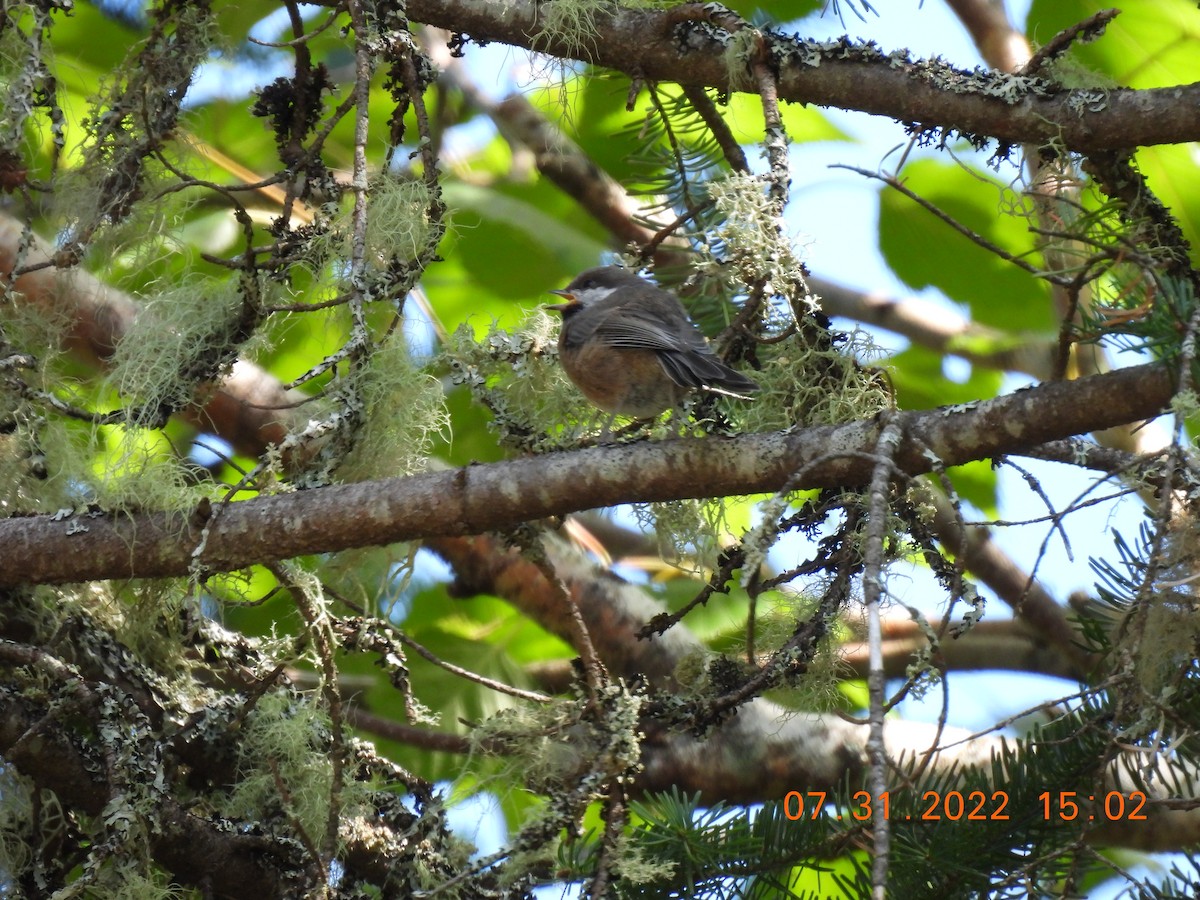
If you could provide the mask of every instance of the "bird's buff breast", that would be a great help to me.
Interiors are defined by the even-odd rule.
[[[560,347],[560,361],[566,373],[591,403],[607,412],[639,418],[655,416],[668,409],[679,405],[686,391],[667,376],[654,351],[622,349],[609,346],[591,344],[580,347]]]

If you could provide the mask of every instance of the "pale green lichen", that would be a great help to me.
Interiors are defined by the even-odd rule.
[[[415,366],[400,334],[394,334],[386,343],[375,347],[367,364],[352,373],[353,389],[363,410],[361,425],[356,433],[355,444],[337,470],[338,479],[350,482],[369,479],[410,475],[423,468],[436,435],[448,428],[449,420],[440,383],[433,377]]]
[[[718,556],[729,533],[725,518],[725,505],[722,499],[702,500],[684,500],[634,505],[634,511],[640,524],[656,535],[659,552],[663,559],[679,567],[683,571],[698,573],[709,571],[716,566]]]
[[[791,648],[775,662],[781,669],[780,683],[772,692],[771,697],[785,707],[803,713],[840,708],[845,702],[840,688],[847,677],[847,667],[841,657],[842,642],[829,634],[825,634],[810,645]],[[756,649],[759,660],[765,660],[795,637],[798,625],[823,614],[814,595],[788,591],[778,591],[769,598],[760,598],[760,605],[769,607],[755,623]]]
[[[14,500],[30,511],[53,512],[64,508],[76,511],[85,531],[87,504],[106,511],[141,509],[185,510],[193,508],[200,498],[211,494],[212,488],[198,485],[165,437],[160,432],[114,426],[97,427],[67,419],[55,418],[42,423],[38,430],[38,443],[46,449],[46,478],[39,481],[25,479],[18,484],[20,493]]]
[[[416,180],[402,180],[386,175],[379,175],[372,179],[368,188],[368,213],[366,235],[366,248],[369,255],[382,264],[392,259],[419,260],[426,256],[439,236],[429,218],[433,198],[425,182]]]
[[[910,661],[906,667],[906,677],[909,681],[908,696],[915,700],[923,699],[931,690],[942,682],[942,670],[933,662],[941,653],[939,636],[926,617],[918,610],[912,607],[907,607],[910,616],[925,640],[915,650]]]
[[[63,613],[85,616],[97,626],[93,633],[107,632],[117,637],[141,662],[151,666],[160,666],[160,672],[173,672],[179,660],[178,635],[164,639],[159,627],[171,619],[178,608],[184,587],[179,581],[164,579],[131,582],[121,585],[110,582],[89,582],[71,589],[51,588],[39,589],[39,597]],[[162,654],[160,650],[165,650],[170,659]]]
[[[131,204],[119,219],[111,220],[105,212],[104,182],[92,170],[82,169],[65,173],[60,177],[54,213],[68,225],[68,237],[96,222],[104,223],[90,233],[84,260],[86,267],[108,282],[130,284],[133,290],[141,289],[149,278],[163,277],[172,278],[183,268],[202,264],[194,236],[184,238],[181,233],[188,227],[197,198],[170,189],[176,185],[176,175],[156,161],[143,161],[140,173],[145,200]],[[173,160],[182,168],[184,160]]]
[[[7,879],[26,871],[33,859],[33,850],[31,843],[34,837],[34,797],[36,789],[30,781],[20,775],[10,766],[5,766],[0,772],[0,792],[5,800],[0,805],[0,872]],[[63,812],[56,795],[50,791],[43,791],[41,795],[41,823],[43,828],[64,827]]]
[[[421,180],[399,178],[386,174],[378,174],[371,179],[367,187],[364,242],[365,260],[373,266],[385,268],[394,260],[407,263],[426,258],[440,237],[440,231],[435,229],[429,214],[434,200],[427,184]],[[330,260],[349,261],[353,253],[354,217],[353,207],[348,195],[338,207],[324,210],[332,215],[327,219],[321,218],[311,233],[308,250],[302,263],[318,276]]]
[[[619,776],[638,766],[642,739],[639,715],[644,700],[641,696],[630,692],[623,684],[614,683],[602,689],[602,695],[594,705],[580,700],[556,701],[535,706],[512,707],[501,710],[472,730],[470,738],[478,752],[504,755],[511,774],[520,774],[516,781],[535,791],[550,793],[577,786],[581,780],[598,773],[603,776]],[[598,719],[589,718],[594,710],[603,710],[603,716]]]
[[[66,359],[62,346],[64,335],[69,335],[75,323],[71,305],[32,302],[18,291],[0,287],[0,307],[3,311],[3,340],[13,349],[5,351],[33,354],[36,364],[36,370],[21,369],[22,378],[32,387],[46,389],[63,381],[62,373],[57,370]],[[62,272],[57,276],[59,289],[70,290],[76,288],[71,272]],[[30,261],[41,262],[43,258],[36,250],[31,260],[21,259],[19,265]]]
[[[1176,416],[1183,418],[1191,418],[1200,413],[1200,397],[1193,388],[1182,388],[1173,394],[1170,403],[1171,412]]]
[[[683,5],[690,0],[617,0],[617,5],[624,8],[634,10],[661,10],[668,9]]]
[[[589,424],[597,422],[600,416],[567,380],[557,363],[556,318],[539,310],[514,334],[494,326],[478,341],[469,325],[463,325],[449,338],[445,350],[454,383],[464,385],[494,414],[490,426],[503,444],[524,450],[549,450],[572,444]]]
[[[1193,659],[1200,639],[1200,618],[1192,590],[1166,590],[1150,600],[1146,613],[1144,632],[1135,664],[1138,681],[1149,696],[1154,697],[1168,689],[1178,676],[1179,671]]]
[[[178,455],[165,435],[159,430],[109,426],[99,429],[96,440],[84,450],[92,461],[93,469],[89,483],[94,502],[107,511],[149,509],[180,512],[193,510],[202,498],[216,496],[217,488],[212,484],[199,482]]]
[[[238,346],[234,341],[238,322],[242,315],[243,296],[238,281],[228,279],[199,279],[167,288],[143,299],[142,309],[114,351],[109,379],[121,398],[130,404],[130,425],[138,426],[159,421],[162,408],[177,409],[189,404],[198,382],[210,380],[233,361],[232,353]]]
[[[246,718],[239,743],[238,778],[228,798],[225,815],[261,822],[269,811],[284,815],[289,822],[302,829],[309,839],[319,844],[326,834],[334,775],[329,753],[331,733],[328,716],[310,699],[282,691],[265,694]]]
[[[1067,105],[1069,109],[1081,118],[1086,115],[1102,112],[1108,106],[1109,98],[1109,92],[1101,89],[1091,89],[1089,90],[1077,90],[1072,92],[1068,99]]]
[[[791,493],[778,493],[760,502],[759,507],[760,521],[742,536],[741,543],[744,555],[744,563],[742,569],[742,582],[744,586],[749,584],[766,562],[768,554],[778,539],[781,520],[791,507],[793,499]]]
[[[614,7],[612,0],[556,0],[556,2],[538,5],[538,24],[533,35],[532,45],[535,50],[556,43],[562,43],[565,48],[565,56],[581,59],[594,57],[599,37],[598,18],[611,13]]]
[[[754,28],[743,28],[732,33],[725,45],[724,54],[724,68],[729,81],[730,90],[749,90],[753,85],[753,80],[750,75],[750,62],[758,51],[759,34]]]
[[[1123,619],[1114,629],[1116,658],[1126,660],[1143,692],[1145,700],[1137,700],[1154,707],[1156,697],[1165,701],[1164,693],[1176,689],[1181,670],[1192,663],[1200,636],[1200,615],[1196,601],[1200,555],[1200,530],[1190,525],[1179,525],[1165,537],[1154,558],[1154,580],[1142,586],[1132,605],[1122,611]]]
[[[26,122],[37,106],[36,97],[39,79],[35,76],[39,68],[37,32],[33,30],[33,22],[28,10],[14,9],[10,11],[6,5],[4,14],[7,20],[6,27],[0,28],[0,106],[6,113],[0,119],[0,147],[15,149],[23,139]]]
[[[1104,72],[1088,65],[1074,52],[1068,52],[1048,61],[1043,68],[1054,82],[1062,87],[1074,90],[1080,89],[1087,93],[1087,89],[1095,89],[1097,93],[1106,94],[1121,87],[1120,82]]]
[[[734,266],[737,281],[742,284],[762,283],[768,290],[795,297],[798,287],[803,288],[798,299],[815,309],[815,299],[807,293],[803,262],[783,227],[775,204],[768,193],[768,186],[760,176],[736,173],[707,182],[705,189],[721,220],[711,234],[717,245],[727,249]],[[707,266],[710,274],[729,278],[728,267]]]
[[[855,362],[856,358],[869,358],[879,352],[867,333],[857,331],[845,337],[846,341],[836,349],[821,350],[804,348],[797,342],[786,342],[762,355],[761,368],[751,373],[760,386],[754,401],[739,410],[740,423],[747,431],[770,431],[824,424],[834,424],[868,418],[888,408],[890,403],[886,379],[882,372]]]
[[[386,618],[405,611],[402,601],[409,595],[416,554],[420,548],[418,544],[398,543],[385,546],[342,551],[332,555],[323,563],[321,571],[322,580],[341,597],[363,609],[374,610]]]

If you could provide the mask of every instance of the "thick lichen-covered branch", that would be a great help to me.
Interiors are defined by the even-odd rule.
[[[0,540],[7,549],[0,563],[0,584],[77,581],[98,578],[185,574],[193,561],[209,572],[227,571],[267,560],[438,535],[474,534],[552,515],[624,503],[753,493],[866,484],[878,425],[872,420],[839,425],[720,438],[679,439],[559,453],[383,481],[343,485],[228,504],[215,516],[203,506],[185,520],[163,513],[111,514],[99,509],[66,510],[61,515],[11,519],[0,523]],[[1158,415],[1173,397],[1171,374],[1161,365],[1147,365],[1071,382],[1057,382],[965,406],[899,414],[906,437],[895,460],[899,470],[910,475],[930,471],[936,459],[948,466],[1031,448],[1043,442]],[[207,543],[198,560],[191,559],[200,531],[207,530]]]
[[[968,136],[989,136],[1006,144],[1052,145],[1080,152],[1196,140],[1200,135],[1200,84],[1145,90],[1063,90],[1037,78],[958,69],[938,60],[914,60],[904,52],[887,53],[874,45],[844,40],[816,41],[772,31],[772,51],[780,99],[862,111]],[[730,33],[705,21],[711,17],[703,4],[686,4],[667,10],[625,9],[615,6],[592,17],[595,38],[582,48],[545,35],[535,50],[577,58],[643,78],[735,89],[723,57]],[[467,0],[414,0],[406,5],[409,19],[451,29],[479,42],[497,41],[533,49],[540,6],[531,0],[485,5]]]

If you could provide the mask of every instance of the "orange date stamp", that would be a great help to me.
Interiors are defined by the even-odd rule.
[[[876,795],[864,790],[852,794],[849,807],[834,814],[839,821],[845,818],[866,822],[880,815],[885,820],[930,822],[949,821],[1005,821],[1010,819],[1010,798],[1006,791],[925,791],[912,811],[893,816],[890,791]],[[1082,794],[1076,791],[1043,792],[1038,795],[1038,810],[1046,821],[1143,821],[1147,819],[1145,808],[1148,799],[1145,793],[1135,790],[1127,792],[1111,791],[1101,794]],[[790,791],[783,797],[783,814],[789,820],[815,819],[826,814],[827,793],[822,791]]]

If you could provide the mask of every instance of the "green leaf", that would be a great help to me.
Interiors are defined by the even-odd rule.
[[[1121,14],[1107,26],[1104,34],[1090,43],[1074,43],[1064,61],[1056,64],[1052,73],[1070,87],[1107,87],[1114,84],[1140,89],[1190,84],[1200,80],[1200,53],[1196,52],[1200,33],[1200,15],[1194,0],[1131,0],[1120,5]],[[1136,152],[1137,163],[1156,195],[1165,203],[1182,228],[1193,248],[1192,263],[1200,261],[1200,196],[1195,187],[1195,144],[1145,148]],[[1034,40],[1044,42],[1063,29],[1095,13],[1097,5],[1086,0],[1034,0],[1026,27]]]
[[[1103,80],[1134,88],[1160,87],[1192,83],[1200,79],[1200,55],[1195,44],[1200,35],[1200,17],[1194,0],[1128,0],[1120,4],[1121,14],[1108,25],[1103,35],[1088,43],[1075,42],[1069,52],[1068,59],[1102,75]],[[1027,21],[1027,32],[1035,44],[1048,42],[1056,33],[1093,15],[1101,6],[1091,0],[1034,0]],[[1069,63],[1056,66],[1055,73],[1071,86],[1087,84],[1086,76]]]
[[[71,15],[55,16],[52,34],[55,55],[71,64],[58,67],[61,75],[69,78],[89,69],[91,74],[109,73],[118,68],[135,44],[144,37],[145,31],[131,28],[126,24],[103,14],[97,6],[90,4],[75,4]]]
[[[934,351],[915,345],[887,359],[896,396],[897,405],[902,409],[925,409],[970,402],[997,394],[1001,385],[1001,373],[982,367],[972,367],[970,377],[964,381],[952,380],[945,375],[943,367],[946,357]]]
[[[1194,266],[1200,265],[1200,191],[1197,191],[1196,173],[1198,146],[1195,142],[1187,145],[1160,146],[1141,149],[1136,155],[1137,165],[1146,177],[1151,189],[1170,211],[1171,215],[1179,225],[1191,246],[1190,257]]]
[[[727,6],[755,24],[791,22],[803,18],[820,9],[825,5],[825,0],[774,0],[768,4],[761,0],[732,0]]]
[[[525,298],[545,290],[548,274],[570,276],[595,262],[605,245],[589,232],[574,225],[585,221],[555,188],[542,193],[528,187],[518,193],[510,194],[501,189],[487,189],[453,181],[445,186],[444,199],[453,208],[466,270],[488,284],[500,297]],[[548,208],[557,197],[556,209]]]
[[[823,112],[815,107],[796,103],[781,103],[780,113],[789,138],[793,143],[806,143],[824,141],[852,141],[852,137],[834,125]],[[735,138],[741,144],[753,144],[763,141],[763,113],[761,101],[755,94],[738,93],[731,96],[723,115]]]
[[[959,497],[968,502],[989,517],[997,515],[998,509],[997,482],[995,471],[991,460],[977,460],[948,469],[947,474]]]
[[[969,305],[974,321],[1005,329],[1050,332],[1056,327],[1049,289],[1046,283],[957,232],[950,225],[899,192],[885,186],[880,195],[880,248],[892,270],[914,291],[935,286],[952,299]],[[955,221],[1005,251],[1039,266],[1041,258],[1032,252],[1034,243],[1025,222],[1004,207],[1014,201],[1007,187],[983,173],[958,165],[923,159],[906,167],[901,174],[904,185]]]
[[[588,156],[603,170],[624,185],[641,178],[646,174],[633,160],[644,151],[645,140],[639,139],[637,129],[630,129],[631,122],[638,122],[651,104],[645,91],[639,93],[633,113],[626,110],[630,81],[624,76],[604,75],[597,73],[597,77],[582,79],[584,85],[572,110],[564,114],[561,102],[542,94],[542,109],[553,119],[565,118],[562,127],[570,133]]]

